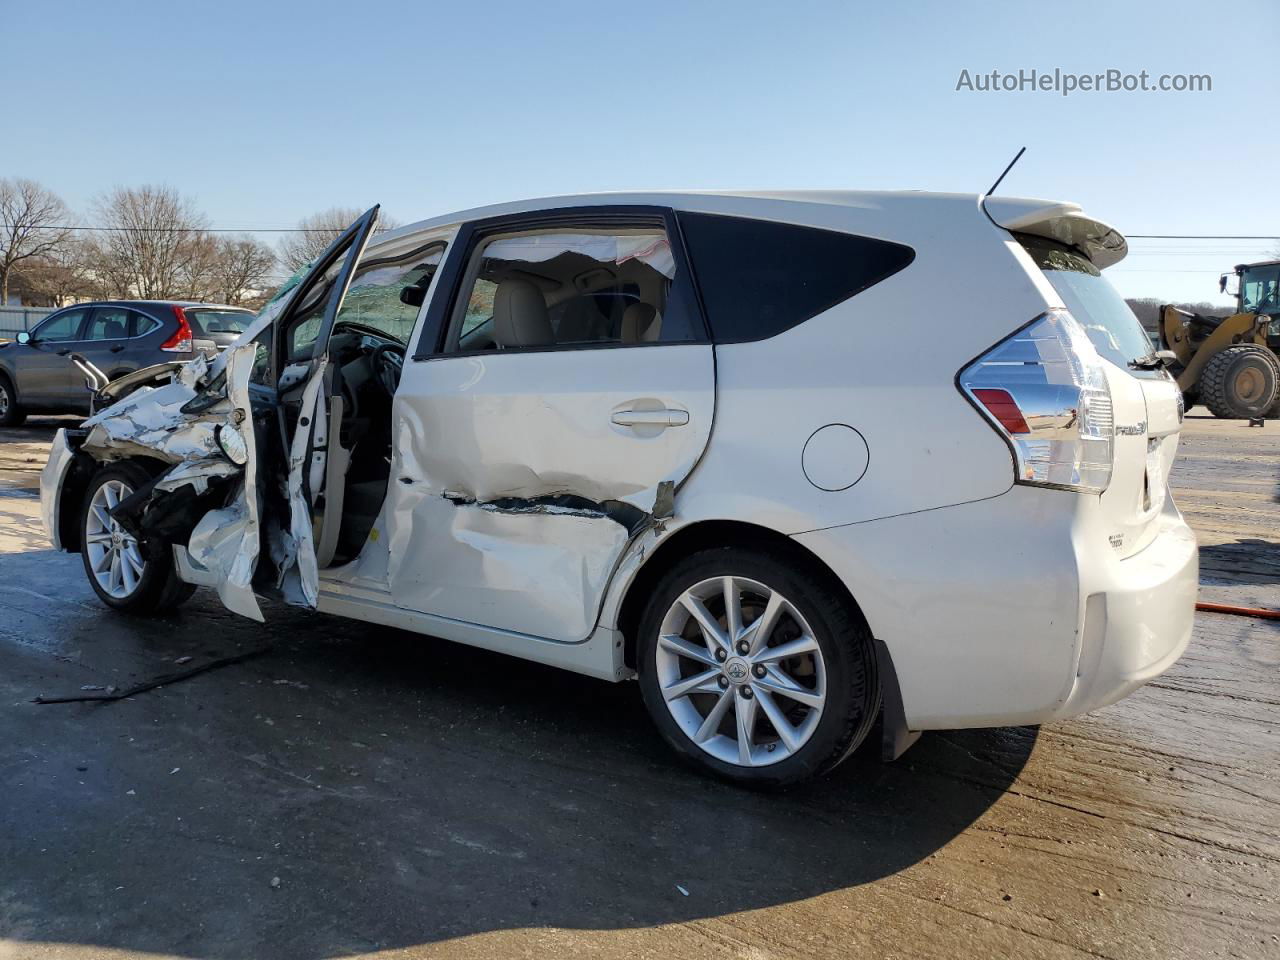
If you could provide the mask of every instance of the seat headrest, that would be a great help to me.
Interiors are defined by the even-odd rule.
[[[649,304],[637,302],[629,305],[624,312],[622,319],[621,338],[624,343],[654,342],[658,340],[661,326],[656,308]]]
[[[523,347],[555,344],[555,337],[543,295],[534,284],[524,280],[510,279],[499,282],[494,297],[494,334],[497,344],[502,347]]]

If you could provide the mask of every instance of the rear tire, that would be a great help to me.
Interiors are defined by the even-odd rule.
[[[16,427],[22,425],[27,415],[18,403],[15,389],[7,374],[0,373],[0,427]]]
[[[1235,344],[1224,349],[1209,359],[1202,370],[1199,387],[1202,400],[1215,417],[1233,419],[1246,419],[1264,416],[1273,408],[1280,393],[1280,362],[1270,350],[1256,344]]]
[[[178,577],[169,544],[135,540],[109,516],[108,509],[152,480],[152,474],[137,462],[123,461],[106,467],[93,476],[86,490],[80,521],[81,554],[88,581],[101,601],[115,609],[137,615],[152,616],[174,609],[191,596],[195,588]]]
[[[722,779],[752,787],[782,787],[824,774],[844,760],[865,739],[879,711],[880,691],[871,636],[859,612],[822,579],[808,575],[803,566],[745,548],[725,547],[702,550],[675,564],[656,586],[641,621],[637,648],[640,685],[647,709],[664,738],[685,761]],[[758,637],[758,624],[770,618],[767,636]]]

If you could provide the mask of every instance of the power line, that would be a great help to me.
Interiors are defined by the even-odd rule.
[[[1123,234],[1128,239],[1195,239],[1218,240],[1264,240],[1271,241],[1280,240],[1280,235],[1196,235],[1174,234]]]
[[[156,233],[307,233],[334,234],[341,233],[342,229],[310,228],[210,228],[184,227],[100,227],[80,225],[57,225],[39,226],[6,224],[0,224],[0,228],[9,228],[17,226],[29,227],[35,230],[81,231],[92,232],[133,232]]]

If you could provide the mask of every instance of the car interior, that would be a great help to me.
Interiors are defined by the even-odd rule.
[[[523,234],[492,239],[481,248],[472,266],[469,298],[459,300],[450,341],[454,352],[659,342],[674,266],[666,235],[653,229],[631,232],[554,232]]]

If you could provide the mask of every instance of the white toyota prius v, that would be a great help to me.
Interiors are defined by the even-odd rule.
[[[787,785],[832,769],[878,727],[881,751],[894,758],[924,729],[1045,723],[1110,704],[1169,668],[1188,645],[1199,574],[1196,541],[1168,494],[1183,400],[1136,318],[1100,272],[1126,255],[1124,236],[1069,203],[969,195],[843,192],[599,194],[487,207],[379,233],[377,207],[353,223],[314,264],[291,280],[231,347],[219,355],[152,367],[111,382],[82,361],[97,412],[76,429],[59,430],[42,481],[43,518],[55,547],[81,553],[88,582],[107,606],[137,614],[159,614],[208,586],[231,611],[260,620],[265,596],[370,624],[465,643],[616,682],[634,677],[659,732],[684,759],[733,782]]]

